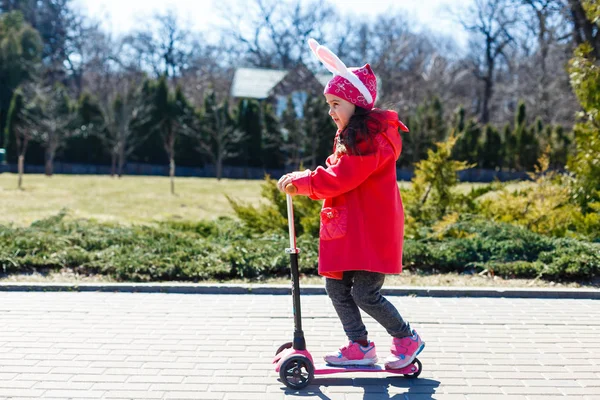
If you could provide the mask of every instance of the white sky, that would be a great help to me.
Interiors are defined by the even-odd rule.
[[[149,18],[156,12],[163,12],[169,9],[175,9],[182,21],[187,23],[193,29],[204,31],[213,24],[218,23],[219,17],[215,4],[219,0],[74,0],[74,4],[78,6],[89,15],[101,20],[105,29],[117,35],[128,32],[143,23],[144,19]],[[444,11],[444,7],[451,7],[455,9],[471,4],[472,0],[329,0],[331,4],[337,7],[341,14],[351,14],[371,17],[389,10],[402,10],[410,20],[415,21],[415,26],[425,26],[435,32],[454,35],[459,43],[466,45],[466,36],[461,26],[457,23]],[[242,0],[236,0],[241,6],[246,2]]]

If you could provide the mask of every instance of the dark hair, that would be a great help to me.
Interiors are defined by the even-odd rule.
[[[360,147],[364,149],[367,143],[367,148],[370,147],[371,142],[377,133],[381,132],[383,127],[378,119],[374,118],[375,114],[383,112],[379,110],[368,110],[356,105],[354,114],[351,116],[347,125],[340,134],[339,138],[340,144],[344,145],[350,154],[355,155],[359,155],[362,153],[359,148],[359,144],[363,144]]]

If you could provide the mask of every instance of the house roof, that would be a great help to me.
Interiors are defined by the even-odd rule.
[[[231,89],[231,97],[238,97],[264,99],[268,97],[271,90],[274,87],[287,75],[288,71],[284,70],[278,70],[251,68],[238,68],[235,72]]]
[[[317,73],[319,74],[315,74],[316,79],[325,87],[329,81],[330,80],[332,79],[333,75],[330,73]]]
[[[247,98],[266,99],[271,93],[272,89],[280,83],[290,71],[284,70],[253,68],[238,68],[235,72],[230,93],[233,98]],[[333,75],[328,73],[319,73],[314,75],[317,81],[324,87]]]

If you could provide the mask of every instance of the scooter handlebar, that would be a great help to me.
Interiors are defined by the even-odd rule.
[[[295,194],[297,193],[297,189],[296,186],[290,183],[291,184],[287,184],[285,188],[285,192],[288,194]]]

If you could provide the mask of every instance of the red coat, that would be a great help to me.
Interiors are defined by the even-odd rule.
[[[402,269],[402,256],[404,225],[404,213],[396,175],[396,161],[401,153],[402,143],[398,128],[408,132],[395,111],[387,111],[376,115],[382,129],[369,144],[358,144],[362,155],[343,154],[339,155],[333,154],[327,158],[327,168],[319,167],[312,171],[308,170],[295,174],[292,183],[296,186],[298,194],[309,196],[313,199],[325,199],[321,213],[319,260],[319,275],[341,280],[343,271],[358,270],[372,271],[387,274],[399,274]]]

